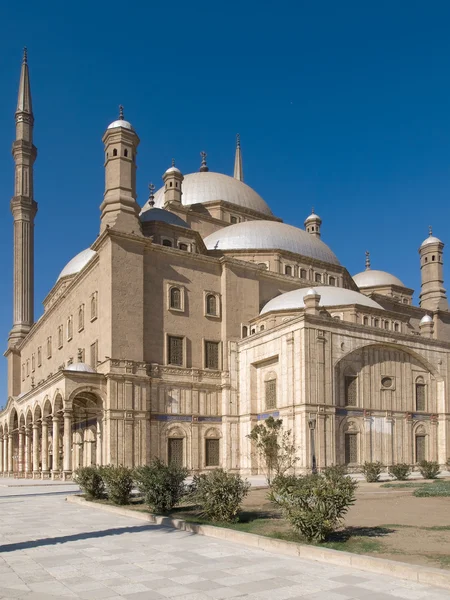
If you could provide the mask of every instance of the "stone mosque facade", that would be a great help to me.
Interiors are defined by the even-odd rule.
[[[366,270],[352,277],[321,237],[321,218],[314,213],[307,217],[304,230],[281,222],[258,193],[244,183],[240,143],[238,137],[233,177],[209,171],[204,152],[199,172],[183,175],[174,163],[163,175],[163,186],[156,192],[151,185],[149,201],[141,208],[136,201],[136,165],[139,136],[120,110],[120,118],[109,125],[104,134],[105,193],[100,208],[99,237],[65,266],[45,299],[43,316],[34,320],[34,222],[38,207],[33,194],[33,166],[37,153],[33,141],[33,110],[26,53],[21,68],[14,143],[15,183],[11,205],[14,227],[14,288],[13,323],[5,354],[8,364],[8,400],[0,415],[0,469],[4,476],[65,479],[79,466],[95,464],[143,465],[158,457],[201,473],[217,466],[246,475],[259,473],[260,466],[247,437],[253,426],[270,415],[283,419],[283,426],[291,430],[298,456],[298,473],[340,463],[354,470],[365,461],[380,461],[386,466],[400,462],[416,463],[424,458],[445,464],[450,454],[450,314],[443,282],[443,242],[430,234],[420,246],[417,267],[421,269],[420,306],[412,305],[413,292],[391,273],[372,269],[367,255]]]

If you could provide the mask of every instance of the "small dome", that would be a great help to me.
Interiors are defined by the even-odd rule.
[[[315,293],[321,296],[320,307],[351,305],[358,304],[372,308],[383,309],[383,307],[370,298],[358,292],[351,290],[330,286],[319,286],[313,289]],[[268,302],[262,309],[260,315],[272,311],[303,309],[305,306],[304,301],[304,297],[310,295],[311,290],[303,288],[281,294]]]
[[[315,296],[319,295],[318,293],[314,288],[310,288],[305,295],[306,296]]]
[[[421,325],[429,323],[433,323],[433,320],[431,316],[430,315],[426,315],[421,319],[420,324]]]
[[[81,363],[80,362],[76,363],[73,363],[67,366],[65,370],[70,371],[82,372],[87,373],[95,373],[96,371],[89,365],[85,363]]]
[[[361,289],[379,286],[386,286],[393,285],[401,287],[405,287],[401,280],[389,273],[384,271],[369,269],[366,270],[353,276],[353,279],[357,286]]]
[[[324,262],[339,265],[338,259],[328,246],[319,239],[296,227],[279,222],[260,220],[254,220],[231,225],[221,229],[211,234],[204,239],[204,243],[209,250],[283,250],[320,260]]]
[[[130,131],[134,131],[133,126],[129,121],[125,121],[125,119],[117,119],[117,121],[114,121],[108,125],[108,129],[114,129],[117,127],[122,127],[125,129],[129,129]]]
[[[164,175],[168,174],[175,173],[181,174],[181,172],[177,167],[173,166],[171,166],[165,171]]]
[[[88,248],[78,254],[68,262],[64,268],[60,273],[57,280],[67,276],[76,274],[81,271],[96,254],[96,252]]]
[[[423,241],[420,247],[421,248],[430,244],[439,243],[437,244],[442,244],[443,242],[439,239],[438,238],[431,235],[428,238]]]
[[[154,207],[144,211],[145,212],[141,212],[140,217],[141,222],[147,222],[154,221],[163,222],[168,224],[175,225],[186,228],[191,228],[185,221],[175,214],[167,210]]]
[[[322,223],[322,220],[318,214],[312,213],[306,219],[304,223],[306,225],[311,222],[318,222]]]
[[[200,203],[203,204],[220,200],[270,216],[272,216],[272,212],[266,203],[259,194],[243,182],[227,175],[208,171],[203,172],[197,172],[185,175],[183,181],[183,187],[182,204],[186,206]],[[155,205],[162,208],[164,205],[164,186],[155,193]]]

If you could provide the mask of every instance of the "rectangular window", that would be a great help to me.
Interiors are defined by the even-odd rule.
[[[265,381],[265,409],[269,410],[276,408],[277,404],[277,399],[276,395],[277,389],[276,387],[277,381],[275,378]]]
[[[31,361],[31,367],[33,373],[35,370],[35,354],[32,354]]]
[[[51,358],[52,354],[52,338],[50,335],[47,339],[47,358]]]
[[[183,438],[169,438],[168,443],[168,461],[169,465],[179,466],[182,467],[184,462],[183,459]]]
[[[40,347],[38,347],[37,352],[37,363],[38,367],[41,367],[42,363],[42,348]]]
[[[85,308],[83,303],[79,308],[78,311],[78,331],[82,331],[84,328],[84,314]]]
[[[219,342],[205,341],[205,368],[219,370]]]
[[[59,349],[63,347],[63,326],[61,325],[59,326],[58,327],[58,347]]]
[[[90,347],[90,366],[95,369],[97,368],[98,360],[98,341],[95,341]]]
[[[358,464],[358,433],[350,433],[345,435],[345,464]]]
[[[344,381],[345,393],[345,406],[357,406],[357,378],[352,376],[346,376]]]
[[[175,336],[168,336],[168,364],[180,366],[183,366],[183,338]]]
[[[98,294],[99,293],[95,292],[91,295],[91,321],[96,319],[98,315]]]
[[[238,220],[236,216],[231,216],[230,219],[230,223],[233,224],[237,224],[238,222]]]
[[[426,388],[425,384],[416,383],[416,410],[419,411],[425,411],[426,409],[426,398],[425,391],[426,393]]]
[[[320,283],[322,280],[322,275],[320,273],[316,273],[315,276],[315,282]]]
[[[73,337],[73,319],[72,315],[70,315],[67,320],[67,340],[70,341]]]
[[[426,439],[424,435],[418,435],[420,436],[416,436],[415,441],[416,463],[420,463],[421,461],[426,460]]]
[[[205,446],[205,466],[210,467],[214,467],[219,466],[219,453],[220,443],[219,439],[206,439]]]

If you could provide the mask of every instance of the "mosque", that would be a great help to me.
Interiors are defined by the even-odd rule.
[[[386,466],[400,462],[415,463],[427,458],[445,464],[450,453],[450,314],[443,282],[443,242],[431,234],[419,247],[421,286],[419,307],[412,304],[413,292],[394,275],[371,268],[369,255],[365,271],[352,276],[321,238],[321,218],[314,213],[307,216],[304,230],[282,222],[258,193],[245,184],[239,137],[237,143],[233,177],[209,170],[204,152],[198,173],[184,174],[173,163],[163,175],[163,186],[156,191],[151,185],[149,201],[141,208],[136,201],[137,132],[122,113],[104,132],[105,193],[100,206],[99,237],[67,263],[43,301],[44,315],[34,320],[34,221],[38,209],[33,190],[33,167],[37,153],[33,140],[33,109],[26,52],[21,69],[13,149],[15,181],[11,205],[14,227],[14,286],[13,323],[5,354],[8,364],[8,400],[0,416],[0,469],[4,476],[65,479],[79,466],[95,464],[142,465],[157,457],[201,473],[217,466],[247,475],[257,473],[261,468],[247,437],[253,426],[270,415],[283,419],[283,426],[291,430],[298,457],[297,473],[340,463],[354,470],[365,461],[380,461]]]

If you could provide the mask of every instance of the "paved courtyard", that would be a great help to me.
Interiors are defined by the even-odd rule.
[[[253,600],[282,600],[286,599],[321,600],[343,600],[350,599],[379,600],[408,599],[439,600],[450,599],[450,592],[441,589],[393,578],[307,560],[280,556],[231,543],[141,523],[137,520],[65,502],[65,497],[77,488],[72,485],[41,484],[21,481],[14,487],[4,487],[15,482],[0,479],[0,598],[14,598],[36,600],[59,598],[154,600],[203,600],[235,598]]]

